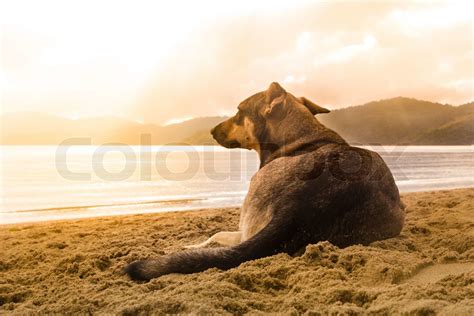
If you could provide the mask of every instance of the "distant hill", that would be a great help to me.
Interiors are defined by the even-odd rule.
[[[70,143],[82,144],[81,138],[86,138],[94,145],[115,143],[135,145],[142,144],[141,137],[149,138],[151,144],[163,144],[180,143],[188,137],[204,126],[213,126],[222,121],[225,117],[205,117],[192,119],[181,123],[162,126],[154,124],[144,124],[115,117],[103,117],[85,118],[74,120],[47,114],[31,112],[20,112],[3,115],[0,119],[1,127],[1,138],[2,144],[15,145],[26,145],[30,144],[37,145],[59,144],[68,139],[74,139]]]
[[[472,144],[474,140],[473,120],[471,114],[474,114],[474,102],[457,107],[402,97],[397,97],[333,111],[325,115],[319,115],[318,119],[327,126],[335,130],[351,143],[370,144],[387,144],[450,145],[459,144],[460,140],[464,144]],[[470,121],[471,128],[468,127]]]
[[[358,144],[399,144],[434,145],[470,145],[474,143],[474,102],[455,107],[450,105],[435,103],[402,97],[398,97],[332,111],[331,113],[316,116],[322,123],[338,132],[351,143]],[[140,143],[140,135],[149,135],[152,144],[163,144],[182,143],[200,145],[216,144],[209,132],[212,127],[225,119],[225,117],[201,117],[175,124],[164,126],[153,124],[144,124],[115,117],[101,117],[73,120],[46,114],[27,112],[5,114],[0,119],[2,135],[2,144],[58,144],[69,138],[89,138],[92,144],[119,143],[135,145]]]
[[[218,145],[217,143],[212,136],[209,129],[203,129],[201,130],[196,132],[183,140],[183,143],[187,143],[197,145]]]
[[[474,114],[465,115],[450,121],[443,125],[425,132],[414,138],[411,143],[416,144],[430,145],[445,144],[456,145],[473,144]]]
[[[376,101],[361,105],[331,111],[330,113],[316,116],[322,123],[336,131],[352,144],[401,144],[424,145],[469,145],[474,143],[474,101],[457,107],[402,97]],[[201,129],[185,140],[193,144],[208,144],[214,142],[207,129]]]

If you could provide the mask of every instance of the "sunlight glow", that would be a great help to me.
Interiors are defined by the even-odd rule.
[[[280,81],[302,95],[318,91],[321,102],[339,107],[355,102],[370,101],[374,96],[399,94],[405,91],[425,91],[423,87],[444,88],[442,99],[457,104],[472,100],[472,26],[474,2],[446,2],[410,4],[406,2],[311,1],[271,0],[243,0],[236,2],[210,0],[194,1],[188,0],[166,1],[161,0],[107,1],[16,0],[1,2],[2,36],[1,46],[0,93],[2,97],[2,112],[29,111],[46,112],[69,117],[109,115],[123,116],[136,120],[170,124],[192,117],[232,113],[240,100],[268,85],[272,81]],[[399,63],[419,69],[416,82],[407,82]],[[378,87],[381,69],[392,72],[391,83]],[[353,78],[363,78],[368,89],[353,88]],[[439,102],[439,92],[431,91],[414,97],[436,97]],[[432,69],[440,70],[434,76]],[[345,98],[340,91],[352,97]]]

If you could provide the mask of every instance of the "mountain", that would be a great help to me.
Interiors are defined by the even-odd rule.
[[[183,140],[183,143],[189,144],[200,145],[218,145],[218,144],[214,139],[210,133],[209,129],[203,129],[196,132]]]
[[[474,143],[474,102],[455,107],[454,106],[402,97],[371,102],[361,105],[334,110],[327,114],[317,115],[319,121],[336,131],[352,144],[400,144],[423,145],[469,145]],[[207,144],[214,142],[207,129],[202,129],[186,139],[189,144]]]
[[[316,116],[322,123],[340,133],[345,139],[354,144],[402,144],[425,145],[469,145],[474,143],[474,102],[458,106],[454,106],[402,97],[397,97],[331,111],[333,112]],[[227,118],[218,116],[196,118],[175,124],[163,126],[152,124],[144,124],[116,117],[98,117],[73,120],[47,114],[28,112],[20,112],[3,115],[0,119],[2,135],[2,144],[32,144],[36,145],[49,144],[59,144],[65,140],[73,138],[70,143],[84,143],[77,138],[83,138],[92,144],[120,143],[133,145],[140,144],[216,144],[209,132],[210,128]]]
[[[469,123],[474,124],[471,114],[474,114],[474,102],[457,107],[402,97],[370,102],[366,104],[332,111],[328,114],[318,116],[319,120],[327,126],[335,130],[351,143],[366,144],[390,144],[449,145],[458,144],[461,139],[463,144],[472,144],[474,140],[474,131],[468,127]]]
[[[161,144],[182,143],[184,139],[188,137],[204,126],[213,126],[222,121],[225,117],[205,117],[192,119],[181,123],[164,126],[153,124],[144,124],[110,116],[76,119],[78,120],[69,119],[53,115],[33,112],[18,112],[3,115],[0,119],[2,145],[38,145],[59,144],[65,141],[74,144],[96,144],[96,145],[113,143],[134,145],[143,144]]]
[[[187,140],[198,131],[203,131],[210,136],[210,129],[224,120],[228,118],[224,117],[216,116],[214,117],[203,117],[191,119],[180,123],[169,125],[163,127],[164,131],[164,138],[159,143],[161,144],[173,142],[178,142],[188,144],[198,144],[194,142],[188,142]]]
[[[417,144],[430,145],[445,144],[456,145],[473,144],[474,124],[474,114],[470,114],[454,119],[443,125],[434,129],[428,130],[417,137],[410,143]]]
[[[53,144],[59,144],[67,140],[75,144],[91,142],[93,144],[116,143],[121,143],[132,144],[139,143],[140,134],[155,131],[159,126],[148,124],[147,125],[114,117],[102,117],[86,118],[74,120],[47,114],[32,112],[19,112],[3,115],[1,119],[2,133],[2,144],[32,144],[36,145]]]

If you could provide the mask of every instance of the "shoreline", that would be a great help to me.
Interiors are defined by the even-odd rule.
[[[191,214],[204,212],[209,211],[222,211],[234,209],[239,209],[241,206],[226,206],[224,207],[214,207],[178,210],[156,212],[136,213],[119,214],[109,215],[102,215],[87,217],[78,218],[62,219],[58,219],[39,221],[22,222],[14,223],[0,223],[0,229],[15,226],[26,226],[58,224],[64,224],[76,222],[100,220],[106,220],[120,218],[143,216],[144,217],[169,214],[170,216],[185,215]]]
[[[118,212],[107,215],[100,214],[96,215],[93,214],[89,215],[85,212],[81,214],[82,216],[66,218],[39,220],[35,220],[4,223],[0,221],[0,228],[13,225],[30,225],[44,223],[51,223],[56,222],[100,219],[100,218],[115,217],[130,216],[154,214],[176,213],[189,212],[200,212],[205,210],[238,208],[241,206],[239,205],[235,205],[212,207],[203,207],[198,205],[196,206],[190,206],[183,209],[179,206],[177,210],[172,206],[169,210],[165,208],[157,210],[145,211],[138,210],[125,213],[120,213]],[[0,213],[0,219],[3,214],[19,214],[38,211],[41,212],[45,211],[49,212],[66,210],[70,210],[88,208],[87,206],[73,206],[69,207],[63,207],[43,209],[33,210],[22,210],[4,213]],[[407,194],[437,192],[474,189],[474,184],[473,186],[469,186],[453,188],[418,191],[412,191],[400,193],[401,198],[402,197]],[[156,202],[135,203],[129,202],[131,203],[100,205],[95,205],[94,208],[119,207],[147,204],[152,204]],[[198,198],[189,198],[184,201],[198,201]],[[170,205],[176,200],[169,200],[165,202],[171,201]]]
[[[171,274],[143,283],[133,282],[122,274],[123,266],[132,261],[182,250],[183,246],[200,242],[218,231],[235,230],[238,226],[239,208],[213,208],[196,211],[184,211],[14,224],[0,225],[0,241],[3,251],[0,255],[0,311],[16,314],[41,313],[99,313],[103,314],[198,313],[323,313],[408,313],[474,314],[474,192],[474,188],[463,189],[402,193],[402,199],[407,206],[407,214],[405,226],[400,236],[372,243],[368,246],[356,245],[341,249],[325,241],[307,246],[303,255],[293,257],[282,254],[247,262],[227,271],[213,269],[189,275]]]

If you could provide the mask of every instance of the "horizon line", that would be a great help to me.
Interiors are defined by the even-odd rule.
[[[222,117],[222,118],[231,116],[233,114],[227,114],[219,113],[200,116],[189,116],[173,118],[167,120],[162,123],[156,122],[149,122],[139,119],[130,118],[129,116],[112,114],[90,115],[73,115],[52,113],[51,111],[6,111],[4,112],[0,110],[0,118],[12,114],[19,114],[23,113],[28,114],[43,114],[73,121],[84,119],[114,118],[137,123],[142,125],[146,125],[150,124],[164,127],[179,124],[201,118]],[[385,98],[366,102],[362,104],[350,105],[331,109],[331,111],[335,111],[340,110],[367,105],[374,102],[380,102],[389,100],[400,99],[398,98],[415,100],[417,101],[428,102],[445,106],[459,107],[469,104],[474,103],[474,99],[458,104],[443,103],[441,102],[402,96],[397,96],[395,97]],[[329,105],[322,105],[328,107],[328,106]]]

